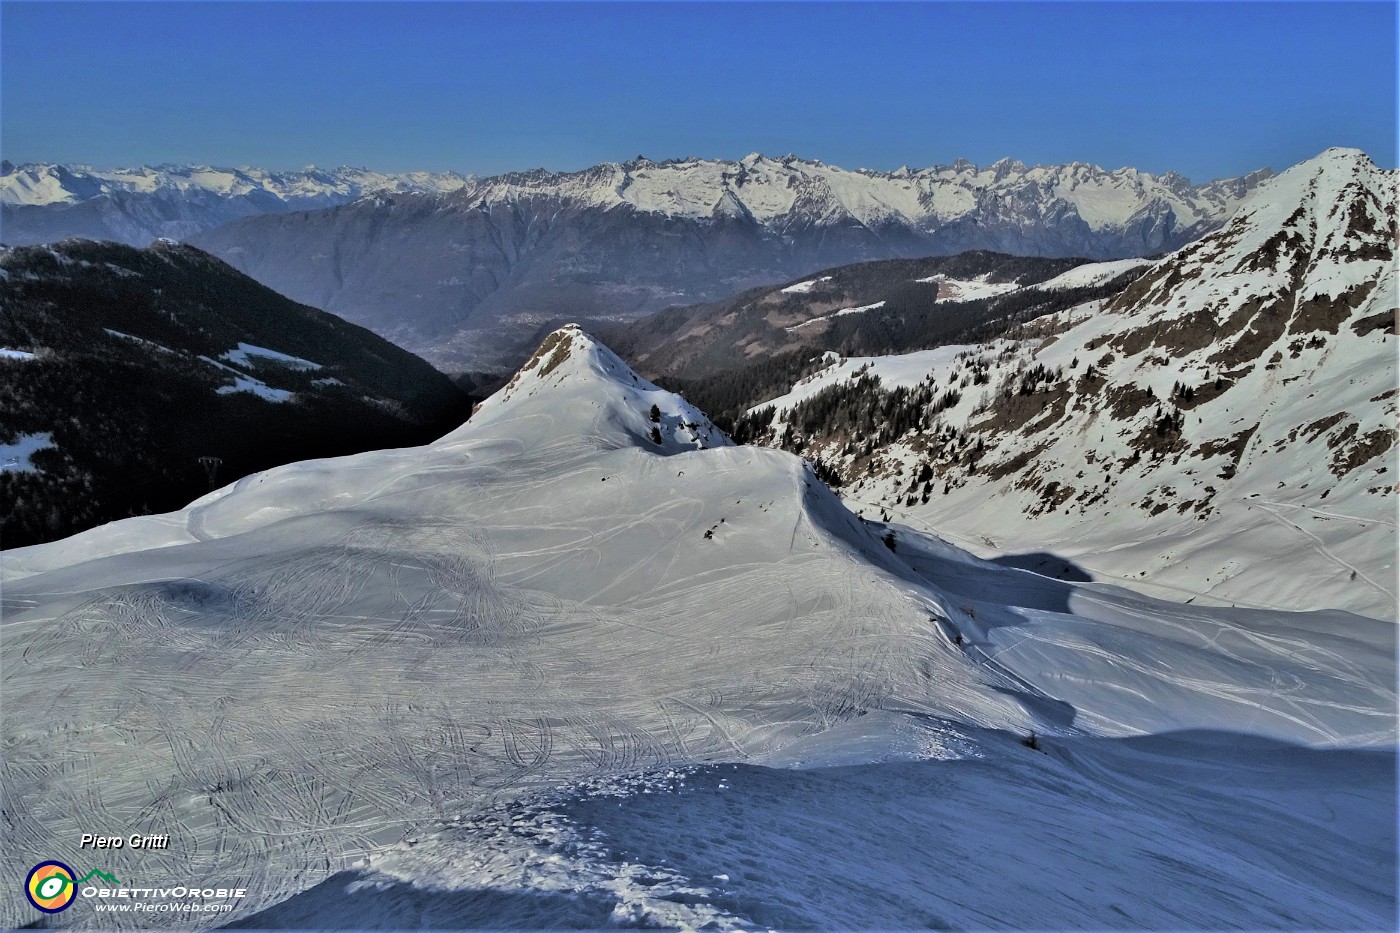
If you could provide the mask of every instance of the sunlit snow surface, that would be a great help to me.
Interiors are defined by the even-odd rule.
[[[970,280],[960,280],[940,274],[914,281],[924,284],[935,284],[939,285],[938,301],[970,301],[984,299],[1018,290],[1022,287],[1016,282],[995,283],[987,281],[986,274]]]
[[[1132,271],[1153,265],[1155,260],[1133,258],[1094,263],[1085,263],[1033,287],[1045,290],[1058,290],[1103,285],[1122,275]]]
[[[886,301],[882,300],[868,305],[840,309],[829,314],[814,318],[786,328],[790,331],[835,318],[848,315],[857,314],[879,309],[884,307]]]
[[[693,407],[642,380],[576,329],[566,329],[465,426],[429,447],[298,464],[248,477],[172,514],[118,522],[67,540],[4,554],[3,769],[6,856],[0,923],[17,927],[40,919],[20,893],[25,870],[45,857],[96,866],[79,833],[170,832],[170,850],[102,852],[99,866],[131,885],[194,879],[250,889],[237,911],[201,925],[487,928],[655,926],[677,928],[1390,928],[1394,926],[1395,626],[1340,613],[1257,613],[1165,604],[1109,587],[1064,583],[980,561],[936,539],[899,527],[894,553],[789,454],[729,445]],[[191,926],[188,917],[101,915],[83,901],[49,922],[74,927]]]
[[[831,276],[824,276],[818,278],[799,282],[781,289],[781,292],[787,294],[806,294],[811,292],[814,288],[818,288],[823,283],[831,280]]]

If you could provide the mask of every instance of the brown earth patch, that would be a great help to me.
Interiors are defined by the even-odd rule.
[[[1352,322],[1351,329],[1359,336],[1363,336],[1377,330],[1392,334],[1400,333],[1400,310],[1390,310],[1367,316]]]
[[[522,367],[510,380],[505,387],[506,392],[512,389],[519,383],[522,374],[536,367],[550,353],[554,354],[539,367],[538,375],[546,376],[568,358],[571,344],[571,336],[561,331],[556,331],[546,338]]]
[[[1132,356],[1152,347],[1159,347],[1170,353],[1185,354],[1202,349],[1213,343],[1218,333],[1218,313],[1213,307],[1205,307],[1164,322],[1154,322],[1145,326],[1118,334],[1108,342],[1125,356]]]
[[[1179,428],[1159,430],[1159,421],[1151,420],[1135,436],[1128,441],[1128,446],[1139,455],[1145,455],[1154,460],[1161,460],[1170,454],[1184,451],[1187,445]]]
[[[1351,422],[1333,444],[1333,439],[1329,439],[1329,446],[1335,451],[1330,464],[1330,469],[1335,476],[1341,477],[1383,454],[1395,446],[1396,432],[1392,429],[1379,429],[1363,435],[1353,443],[1348,443],[1356,433],[1356,424]]]
[[[1215,379],[1206,381],[1199,385],[1191,387],[1191,394],[1180,394],[1173,399],[1176,405],[1183,410],[1191,410],[1222,395],[1234,385],[1234,381],[1222,375]]]
[[[1069,389],[1063,385],[1056,385],[1049,390],[1026,395],[1016,394],[998,396],[992,403],[987,415],[981,422],[974,426],[975,430],[991,432],[994,437],[1016,432],[1034,433],[1045,429],[1059,421],[1064,415],[1070,395]]]
[[[1301,428],[1301,432],[1306,438],[1308,442],[1313,442],[1320,436],[1348,417],[1347,413],[1339,412],[1317,420]],[[1355,426],[1353,424],[1351,433],[1355,434]]]
[[[1341,325],[1374,289],[1377,282],[1373,280],[1357,284],[1336,296],[1319,295],[1299,303],[1289,329],[1292,333],[1308,333],[1319,331],[1337,334]]]
[[[1159,405],[1161,401],[1148,389],[1144,389],[1134,384],[1127,384],[1110,387],[1103,393],[1110,412],[1115,419],[1122,421],[1130,419],[1141,413]]]
[[[1291,253],[1292,264],[1295,265],[1308,250],[1306,241],[1300,233],[1291,228],[1304,220],[1304,209],[1300,206],[1285,223],[1285,227],[1268,238],[1259,249],[1244,256],[1232,272],[1271,270],[1277,269],[1285,251]]]
[[[1207,459],[1222,455],[1227,456],[1231,459],[1222,469],[1219,475],[1219,479],[1228,480],[1235,476],[1244,452],[1249,442],[1258,429],[1257,425],[1228,438],[1214,439],[1203,443],[1193,452],[1196,457]],[[1205,487],[1213,493],[1212,487]]]
[[[1390,262],[1393,258],[1392,242],[1397,238],[1392,219],[1384,228],[1374,215],[1378,213],[1384,218],[1389,213],[1359,186],[1349,184],[1348,189],[1356,189],[1364,197],[1353,197],[1347,211],[1347,253],[1350,258]],[[1378,208],[1374,213],[1367,208],[1372,206]]]
[[[1048,449],[1051,443],[1047,441],[1025,450],[1004,461],[994,464],[987,469],[986,474],[991,481],[997,481],[1011,475],[1022,471]]]
[[[1053,480],[1046,482],[1037,466],[1014,483],[1016,488],[1035,493],[1040,501],[1026,508],[1026,515],[1036,515],[1052,512],[1074,497],[1077,490],[1069,485]]]
[[[1267,348],[1274,344],[1284,333],[1288,322],[1288,293],[1252,298],[1235,311],[1226,321],[1222,322],[1211,342],[1222,342],[1231,335],[1238,333],[1240,337],[1230,345],[1224,345],[1206,360],[1211,365],[1226,368],[1258,360]]]

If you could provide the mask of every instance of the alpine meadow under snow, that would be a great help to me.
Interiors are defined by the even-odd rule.
[[[1103,928],[1394,928],[1396,625],[1347,612],[1269,612],[1164,602],[1105,584],[1063,582],[979,559],[929,534],[861,521],[796,455],[731,443],[695,407],[639,377],[609,350],[572,325],[550,335],[522,370],[463,426],[429,446],[299,463],[247,477],[173,513],[116,522],[62,541],[4,553],[4,793],[9,872],[43,858],[78,856],[61,842],[99,825],[111,833],[170,832],[169,850],[104,852],[102,867],[129,885],[190,877],[249,890],[218,922],[243,926],[503,928],[646,926],[687,929]],[[202,925],[179,915],[99,913],[86,900],[58,917],[69,928]],[[7,876],[0,922],[17,927],[34,920],[17,878]]]

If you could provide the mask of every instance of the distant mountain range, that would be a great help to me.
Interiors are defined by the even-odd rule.
[[[100,170],[88,166],[30,162],[16,166],[7,161],[0,165],[0,242],[13,246],[53,242],[73,236],[144,246],[159,237],[179,239],[244,217],[293,210],[309,210],[340,204],[373,192],[447,192],[471,183],[472,178],[454,173],[385,174],[348,166],[325,171],[312,165],[297,171],[277,172],[261,169],[179,165]]]
[[[1396,358],[1396,171],[1381,171],[1360,151],[1333,149],[1282,174],[1263,185],[1226,226],[1147,268],[1120,293],[1036,320],[1017,333],[983,343],[891,356],[836,360],[740,424],[740,434],[806,454],[844,488],[849,500],[973,546],[1050,553],[1160,594],[1283,608],[1343,607],[1385,619],[1395,616],[1397,363]],[[1120,264],[1074,268],[1058,284],[1122,272]],[[1029,567],[1056,573],[1054,563]]]
[[[427,442],[459,423],[468,412],[469,400],[430,365],[354,324],[286,299],[194,247],[162,242],[143,250],[118,244],[71,240],[52,245],[0,250],[0,543],[7,548],[58,538],[113,519],[182,506],[217,485],[284,462]]]
[[[6,164],[0,180],[0,239],[14,246],[80,236],[144,245],[157,236],[189,240],[293,299],[331,310],[451,369],[512,371],[549,328],[562,319],[627,320],[665,307],[721,299],[747,288],[786,281],[816,270],[863,260],[954,254],[976,249],[1023,255],[1103,259],[1149,255],[1178,248],[1221,224],[1270,170],[1197,185],[1174,173],[1155,175],[1128,168],[1111,171],[1083,163],[1030,167],[1007,158],[983,168],[966,161],[899,172],[850,171],[810,160],[752,155],[737,161],[690,159],[602,164],[576,173],[533,171],[479,179],[453,173],[390,175],[349,168],[291,172],[182,166],[98,171],[82,166]]]
[[[785,281],[809,272],[855,261],[989,250],[1025,255],[1100,258],[1142,256],[1176,248],[1221,225],[1251,189],[1271,174],[1267,171],[1196,186],[1176,174],[1157,176],[1127,168],[1111,172],[1086,164],[1029,167],[1007,159],[982,169],[968,162],[890,173],[851,171],[792,157],[775,159],[755,154],[738,161],[697,160],[604,164],[577,173],[528,172],[481,179],[452,192],[368,197],[326,210],[255,217],[192,236],[192,241],[287,295],[354,320],[449,369],[512,370],[548,329],[563,319],[625,320],[670,306],[723,298],[749,287]]]

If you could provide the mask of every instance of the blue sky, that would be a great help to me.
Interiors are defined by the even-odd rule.
[[[1280,169],[1334,145],[1360,147],[1385,167],[1396,165],[1396,7],[1394,3],[907,3],[899,4],[673,3],[505,4],[465,3],[25,3],[0,1],[0,153],[13,161],[80,161],[100,166],[189,161],[282,168],[350,163],[385,170],[452,169],[483,174],[523,168],[577,169],[604,160],[792,153],[852,168],[890,169],[967,159],[983,164],[1008,155],[1030,163],[1079,161],[1181,172],[1198,181],[1269,166]]]

